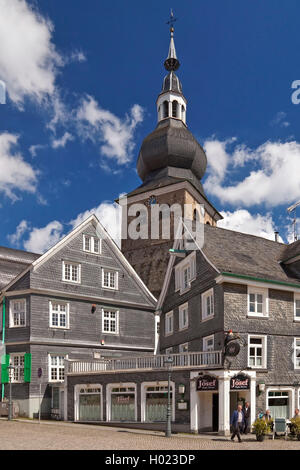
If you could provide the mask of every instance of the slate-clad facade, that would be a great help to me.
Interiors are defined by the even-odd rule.
[[[96,217],[92,216],[43,256],[32,255],[32,263],[23,265],[16,275],[15,280],[1,290],[1,314],[6,311],[5,322],[5,339],[6,355],[10,355],[10,362],[18,368],[20,355],[31,353],[31,383],[24,383],[23,370],[21,372],[22,377],[14,376],[12,387],[14,400],[17,400],[21,415],[30,416],[36,415],[38,410],[40,381],[42,385],[42,415],[48,417],[52,414],[63,419],[63,374],[60,370],[62,365],[62,359],[75,360],[85,360],[153,353],[155,340],[154,325],[154,317],[155,299],[140,280],[114,243],[100,225]],[[78,282],[64,280],[64,263],[80,268]],[[99,254],[84,251],[84,237],[100,240]],[[115,283],[114,287],[105,285],[104,272],[111,273]],[[51,360],[55,363],[54,379],[51,375]],[[42,368],[42,379],[38,378],[38,368]],[[8,385],[4,386],[4,396],[8,396]],[[0,261],[0,272],[3,267]]]

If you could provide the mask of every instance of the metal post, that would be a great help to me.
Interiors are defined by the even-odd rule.
[[[166,424],[166,428],[165,437],[171,437],[171,382],[171,366],[173,362],[173,358],[172,357],[168,357],[165,361],[166,366],[167,364],[168,370],[168,396],[167,409]]]
[[[8,419],[9,421],[12,420],[12,374],[15,367],[11,365],[10,364],[7,368],[9,372],[9,402]]]
[[[39,425],[40,424],[41,414],[41,382],[39,385],[39,419],[38,417],[39,421]]]

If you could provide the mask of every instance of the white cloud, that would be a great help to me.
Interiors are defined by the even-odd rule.
[[[34,7],[24,0],[0,0],[0,78],[5,81],[8,93],[11,99],[19,108],[23,107],[25,98],[29,98],[33,99],[39,103],[53,94],[55,90],[55,80],[60,66],[64,65],[63,59],[56,50],[52,42],[53,24],[48,20],[42,17]]]
[[[109,111],[100,107],[93,97],[87,96],[82,102],[77,112],[76,117],[78,124],[79,133],[82,138],[91,140],[100,146],[100,151],[105,157],[116,160],[119,165],[128,163],[131,159],[133,150],[135,146],[133,138],[137,125],[143,121],[143,110],[141,106],[136,103],[131,109],[129,115],[126,115],[124,119],[121,119]]]
[[[300,199],[300,144],[295,141],[285,142],[267,142],[252,151],[244,146],[239,145],[229,154],[228,149],[228,141],[222,142],[217,141],[205,143],[209,163],[208,176],[204,186],[208,193],[217,197],[224,203],[235,205],[241,205],[248,207],[263,204],[269,207],[291,203]],[[252,167],[248,169],[249,173],[236,183],[226,184],[226,178],[230,171],[231,182],[237,173],[231,168],[245,167],[245,163],[251,163]],[[218,160],[221,162],[221,169],[216,168]]]
[[[287,114],[284,112],[282,111],[277,113],[270,123],[271,126],[278,126],[286,128],[290,126],[290,123],[286,120]]]
[[[0,136],[0,192],[2,192],[8,197],[14,201],[18,199],[17,192],[22,191],[33,193],[36,191],[38,172],[29,164],[24,160],[22,154],[13,150],[18,141],[18,136],[13,134],[3,133]]]
[[[56,244],[63,236],[63,226],[60,222],[56,221],[52,221],[43,228],[33,228],[30,233],[28,239],[23,242],[23,245],[26,250],[37,253],[42,253],[46,251]]]
[[[87,210],[79,214],[74,220],[69,221],[73,229],[93,214],[95,214],[101,223],[116,243],[120,246],[121,234],[121,207],[116,203],[107,202],[103,202],[98,206],[89,210]]]
[[[47,147],[47,145],[39,144],[35,144],[37,145],[32,145],[29,147],[29,151],[32,157],[36,157],[39,150],[41,150]]]
[[[56,149],[59,148],[64,148],[66,145],[68,141],[72,141],[74,138],[69,132],[65,132],[63,136],[59,139],[53,139],[51,144],[52,148]]]
[[[15,246],[19,246],[19,243],[23,236],[25,232],[29,229],[28,224],[29,223],[25,220],[22,220],[17,227],[15,233],[7,236],[7,237],[11,244],[12,244]]]
[[[226,229],[263,237],[271,240],[275,240],[275,236],[274,234],[276,227],[271,215],[271,214],[262,215],[258,213],[256,214],[252,214],[246,210],[237,210],[233,212],[227,211],[220,212],[224,219],[218,222],[218,227],[224,228]],[[283,241],[280,236],[280,241]]]

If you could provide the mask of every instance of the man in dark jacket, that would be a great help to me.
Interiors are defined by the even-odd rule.
[[[242,412],[243,410],[244,418],[244,431],[243,429],[244,434],[247,434],[249,432],[250,428],[250,423],[251,411],[249,402],[246,402],[244,406]]]
[[[237,436],[239,442],[242,442],[240,435],[240,434],[243,430],[244,426],[244,414],[242,410],[242,406],[238,404],[237,410],[234,411],[231,418],[231,424],[233,431],[231,438],[232,442],[233,441],[235,436]]]

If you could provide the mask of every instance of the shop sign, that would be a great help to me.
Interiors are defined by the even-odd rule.
[[[238,355],[240,351],[240,344],[237,342],[231,342],[227,344],[225,348],[225,356],[232,357],[234,357]]]
[[[244,374],[238,374],[230,379],[230,389],[233,390],[248,390],[250,387],[250,377],[249,377]]]
[[[188,408],[188,402],[186,401],[179,401],[178,403],[177,401],[178,410],[187,410]]]
[[[197,388],[196,386],[197,391],[214,391],[218,390],[218,379],[215,377],[207,375],[203,376],[200,376],[197,380]]]

